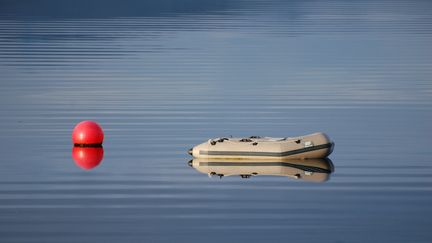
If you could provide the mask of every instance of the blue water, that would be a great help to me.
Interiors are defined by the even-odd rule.
[[[432,151],[430,147],[432,123],[432,3],[428,1],[275,1],[195,1],[191,0],[133,1],[66,1],[62,0],[20,1],[0,0],[0,232],[0,242],[346,242],[432,242]],[[335,170],[321,184],[284,176],[260,175],[245,179],[238,176],[210,177],[188,166],[188,148],[213,137],[259,135],[280,137],[301,135],[317,131],[325,132],[337,143],[331,158]],[[104,160],[92,170],[83,170],[72,158],[71,132],[77,122],[89,119],[98,121],[105,130]]]

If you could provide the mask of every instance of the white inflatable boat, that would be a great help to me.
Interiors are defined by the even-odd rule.
[[[299,159],[309,159],[326,158],[333,150],[334,144],[326,134],[320,132],[304,136],[279,138],[253,136],[246,138],[221,138],[211,139],[190,149],[189,152],[194,158],[212,158],[235,159],[274,160]]]
[[[240,176],[243,178],[249,178],[253,176],[263,175],[270,176],[283,176],[295,179],[318,182],[322,182],[327,181],[334,170],[334,167],[330,159],[325,159],[292,160],[282,161],[265,161],[243,160],[210,159],[194,159],[189,162],[189,165],[201,173],[208,174],[209,177],[216,176],[221,178],[225,176]]]

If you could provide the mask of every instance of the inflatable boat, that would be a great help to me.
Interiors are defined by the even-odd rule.
[[[334,144],[326,134],[319,132],[303,136],[279,138],[254,136],[243,138],[228,138],[226,137],[211,139],[194,147],[187,152],[195,158],[211,158],[234,159],[275,160],[298,159],[311,159],[326,158],[333,150]]]
[[[217,176],[221,178],[225,176],[239,176],[243,178],[249,178],[253,176],[263,175],[272,176],[282,176],[307,181],[322,182],[327,181],[334,170],[333,162],[327,158],[325,159],[291,160],[285,161],[284,162],[278,161],[231,160],[221,159],[194,159],[189,161],[189,165],[200,172],[206,174],[210,177]]]

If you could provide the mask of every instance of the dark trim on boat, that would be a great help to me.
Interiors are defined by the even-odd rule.
[[[281,152],[261,152],[239,151],[209,151],[201,150],[199,151],[200,155],[212,155],[233,156],[261,156],[278,157],[282,157],[313,151],[322,149],[331,148],[333,147],[333,142],[325,144],[312,146],[310,147],[293,150],[289,151]]]

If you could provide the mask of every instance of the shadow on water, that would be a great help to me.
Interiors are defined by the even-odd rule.
[[[291,160],[280,162],[282,161],[263,161],[239,160],[207,159],[194,159],[189,161],[188,165],[200,172],[206,174],[210,177],[213,176],[217,176],[221,178],[225,176],[239,176],[242,178],[249,178],[253,176],[263,175],[270,176],[282,176],[305,181],[322,182],[329,180],[330,174],[334,172],[334,165],[330,159],[324,159]]]

